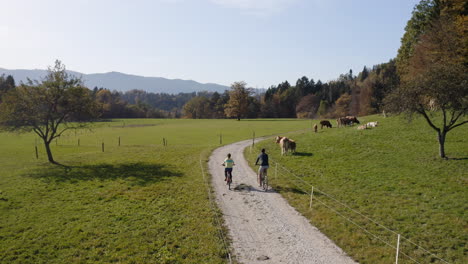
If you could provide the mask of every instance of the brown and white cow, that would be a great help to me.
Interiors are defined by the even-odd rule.
[[[350,125],[356,124],[354,123],[360,124],[360,123],[356,116],[344,116],[346,117],[341,117],[336,120],[337,122],[338,127]]]
[[[288,153],[286,152],[293,151],[295,152],[296,147],[296,143],[292,140],[286,137],[277,136],[276,139],[276,143],[279,144],[280,144],[281,150],[281,154],[284,155]]]
[[[290,146],[290,142],[288,138],[286,137],[277,136],[275,142],[280,145],[281,150],[281,154],[283,155],[289,151]]]

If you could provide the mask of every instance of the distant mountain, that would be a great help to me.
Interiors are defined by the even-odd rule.
[[[88,88],[101,87],[124,92],[134,89],[144,90],[148,92],[159,93],[165,93],[174,94],[182,92],[189,93],[189,92],[208,91],[212,92],[216,91],[221,93],[230,89],[230,87],[217,84],[209,83],[204,84],[191,80],[169,79],[158,77],[146,77],[116,72],[87,74],[71,71],[67,71],[71,74],[77,77],[81,77]],[[4,74],[13,76],[17,85],[21,82],[26,82],[27,78],[34,80],[40,80],[47,74],[47,70],[10,70],[0,68],[0,75]]]

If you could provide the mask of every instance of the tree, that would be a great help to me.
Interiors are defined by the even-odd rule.
[[[360,75],[360,80],[361,82],[365,80],[369,75],[369,74],[368,70],[366,66],[365,65]]]
[[[87,123],[96,117],[97,108],[91,96],[91,91],[83,86],[81,80],[70,76],[66,71],[64,66],[61,62],[57,60],[53,68],[49,68],[47,76],[41,82],[29,80],[27,84],[23,84],[7,94],[4,98],[3,102],[0,106],[0,129],[15,132],[26,132],[33,131],[43,140],[49,162],[57,164],[54,159],[50,147],[52,140],[61,136],[66,130],[84,127]]]
[[[398,51],[396,61],[400,74],[405,74],[407,69],[408,63],[409,58],[413,55],[414,49],[419,41],[421,36],[425,33],[430,25],[431,21],[438,15],[439,5],[439,0],[423,0],[415,6],[412,15],[405,28],[405,32],[401,40],[401,45]]]
[[[214,92],[210,99],[210,107],[212,111],[212,118],[223,118],[225,117],[224,110],[224,105],[228,102],[223,100],[225,99],[217,92]]]
[[[209,118],[211,117],[212,113],[211,109],[210,108],[210,102],[206,97],[200,96],[198,96],[193,98],[186,103],[183,108],[184,114],[185,117],[194,119]]]
[[[2,96],[8,92],[8,91],[12,90],[16,87],[15,82],[13,76],[9,75],[6,77],[3,76],[5,75],[1,75],[0,78],[0,103],[2,100]]]
[[[227,117],[235,117],[239,122],[241,117],[245,117],[249,111],[248,106],[249,106],[249,102],[248,98],[251,92],[250,90],[246,88],[246,83],[242,81],[240,82],[236,82],[231,85],[231,90],[229,93],[229,100],[225,107],[225,113]]]
[[[341,96],[341,97],[337,99],[336,103],[335,116],[340,117],[342,117],[348,115],[350,111],[351,97],[349,94],[346,93]]]
[[[447,0],[440,2],[436,9],[440,11],[425,27],[426,31],[419,36],[419,42],[413,46],[413,52],[404,63],[404,71],[399,70],[402,74],[401,78],[402,82],[399,88],[394,91],[386,100],[387,108],[396,112],[405,112],[409,114],[419,114],[427,121],[428,125],[436,131],[439,144],[439,154],[441,158],[446,158],[445,149],[446,134],[453,129],[467,123],[465,117],[468,112],[468,66],[466,62],[466,43],[468,43],[468,36],[460,29],[457,22],[461,16],[466,22],[466,7],[457,0]]]
[[[328,105],[327,101],[323,100],[321,100],[320,103],[320,105],[318,109],[317,114],[318,116],[323,117],[327,114],[328,106]]]
[[[312,118],[315,114],[316,113],[320,103],[320,98],[317,96],[313,94],[309,94],[305,96],[299,101],[299,102],[296,107],[296,114],[297,118]]]

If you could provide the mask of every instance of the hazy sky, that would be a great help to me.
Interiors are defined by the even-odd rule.
[[[329,81],[352,69],[356,73],[362,70],[364,65],[371,66],[385,62],[396,56],[406,23],[419,0],[124,0],[0,0],[0,67],[11,69],[43,69],[53,64],[55,59],[59,59],[71,70],[87,73],[116,71],[138,75],[185,79],[229,85],[234,82],[243,80],[253,87],[267,87],[287,80],[293,84],[304,75],[315,80]]]

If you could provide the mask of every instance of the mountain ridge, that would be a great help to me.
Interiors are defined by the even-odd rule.
[[[144,76],[130,74],[114,71],[103,73],[94,73],[86,74],[70,70],[67,70],[67,72],[77,77],[81,77],[84,83],[88,88],[101,87],[113,90],[124,92],[136,89],[156,93],[165,93],[174,94],[183,92],[187,93],[205,91],[222,93],[226,90],[230,90],[230,87],[214,83],[202,83],[192,80],[174,79],[170,79],[162,77]],[[32,80],[40,80],[47,74],[47,70],[39,69],[11,69],[0,68],[0,75],[12,75],[18,85],[21,82],[25,83],[28,78]]]

